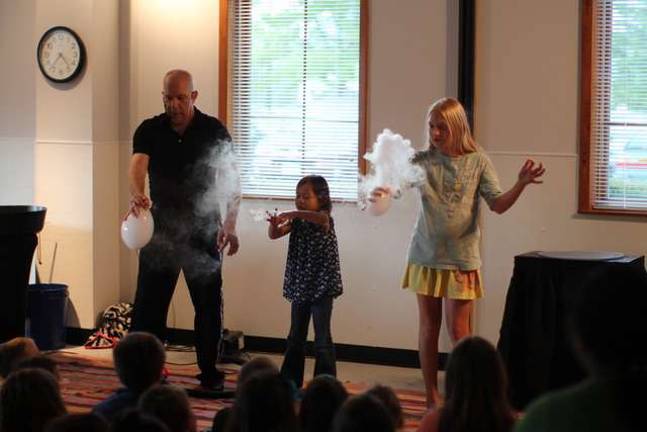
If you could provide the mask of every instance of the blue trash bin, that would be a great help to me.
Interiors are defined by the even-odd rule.
[[[28,306],[26,330],[26,334],[33,339],[40,350],[51,350],[63,348],[66,344],[66,319],[68,296],[68,286],[64,284],[43,283],[29,285],[28,294]]]

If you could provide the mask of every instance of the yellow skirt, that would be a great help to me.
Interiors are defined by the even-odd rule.
[[[402,279],[402,288],[418,294],[436,297],[444,297],[452,299],[467,300],[475,299],[483,297],[484,293],[481,280],[480,270],[463,271],[444,269],[436,269],[415,264],[409,263]]]

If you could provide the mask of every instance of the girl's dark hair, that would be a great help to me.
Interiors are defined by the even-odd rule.
[[[492,344],[480,337],[468,337],[459,342],[451,354],[448,363],[445,382],[446,394],[445,404],[440,413],[439,432],[506,432],[510,431],[514,423],[513,411],[509,403],[507,392],[507,378],[500,356]]]
[[[130,390],[138,394],[144,391],[160,381],[165,361],[165,351],[164,347],[157,337],[152,334],[144,332],[130,332],[114,347],[113,354],[115,369],[121,382]]]
[[[310,184],[318,200],[319,205],[320,209],[329,213],[332,211],[332,204],[330,196],[329,187],[327,182],[324,177],[317,175],[309,175],[304,177],[299,181],[297,185],[297,189],[305,184]]]
[[[141,396],[139,400],[138,407],[143,413],[147,413],[157,418],[163,422],[171,432],[179,432],[195,430],[195,424],[196,420],[192,411],[187,393],[183,388],[169,384],[157,384],[145,391]]]
[[[42,369],[23,369],[11,373],[2,386],[0,393],[1,419],[0,428],[3,432],[32,431],[42,431],[47,423],[53,419],[67,414],[60,392],[58,382],[52,374]]]
[[[332,432],[394,432],[395,428],[386,408],[379,399],[372,395],[364,392],[363,394],[351,397],[342,406],[335,417]]]
[[[47,432],[107,432],[109,428],[108,422],[100,415],[92,413],[85,413],[83,414],[69,414],[55,419],[49,423],[45,430]]]
[[[110,432],[169,432],[168,427],[159,419],[136,408],[131,408],[119,413],[111,423],[109,429]]]
[[[227,431],[227,429],[232,412],[232,407],[225,407],[216,412],[213,418],[211,432],[222,432]]]
[[[252,359],[243,365],[240,370],[238,375],[237,384],[237,388],[241,387],[250,377],[258,373],[269,371],[270,372],[277,372],[279,371],[277,367],[272,360],[267,357],[260,356]]]
[[[305,390],[299,413],[299,417],[301,428],[301,432],[328,432],[331,427],[335,414],[348,396],[347,391],[340,381],[330,375],[319,375],[310,382]]]
[[[296,432],[298,428],[291,389],[290,385],[282,378],[278,372],[267,371],[253,374],[242,385],[238,391],[231,416],[228,422],[227,431],[236,432]]]
[[[367,393],[371,394],[380,400],[384,405],[392,419],[396,429],[404,427],[403,411],[399,400],[392,388],[384,385],[377,384],[368,390]]]
[[[58,364],[54,358],[39,354],[37,356],[25,359],[19,363],[16,368],[18,370],[30,368],[42,369],[50,372],[58,381],[60,378],[60,374]]]
[[[38,353],[38,349],[33,339],[24,337],[17,337],[1,344],[0,345],[0,376],[6,378],[16,367],[18,363],[37,354]]]

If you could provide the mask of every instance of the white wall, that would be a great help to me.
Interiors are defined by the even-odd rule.
[[[2,72],[3,86],[3,93],[0,107],[0,205],[32,204],[34,199],[34,146],[36,114],[34,72],[33,66],[35,51],[34,24],[35,4],[34,0],[19,1],[0,1],[0,54],[4,64]]]
[[[497,341],[505,300],[506,291],[512,272],[514,255],[535,250],[612,250],[641,255],[646,252],[647,232],[642,218],[597,217],[577,215],[577,177],[579,70],[579,1],[550,0],[542,2],[521,2],[513,0],[498,0],[494,2],[479,2],[477,17],[477,90],[475,117],[477,138],[487,149],[499,173],[503,186],[512,186],[522,162],[529,157],[543,162],[547,169],[544,185],[530,186],[513,209],[500,217],[488,212],[484,216],[484,235],[483,248],[486,297],[480,302],[477,327],[479,332],[493,341]]]
[[[43,280],[68,284],[72,308],[67,325],[94,328],[96,314],[119,297],[118,231],[119,227],[118,194],[119,77],[118,70],[118,14],[119,2],[115,0],[37,0],[34,18],[37,38],[52,26],[63,25],[72,28],[84,42],[87,53],[87,64],[80,77],[68,84],[55,84],[45,79],[39,71],[36,75],[36,127],[37,143],[34,157],[36,201],[48,207],[45,227],[41,235],[42,263],[39,267]]]
[[[119,238],[120,223],[119,192],[119,154],[120,146],[119,135],[120,85],[119,20],[120,0],[94,0],[93,5],[93,33],[89,48],[93,55],[91,59],[92,83],[93,192],[93,291],[95,296],[93,311],[93,317],[110,305],[116,302],[120,295]]]

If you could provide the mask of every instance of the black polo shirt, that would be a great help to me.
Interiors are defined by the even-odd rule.
[[[143,121],[134,134],[133,143],[133,153],[143,153],[150,157],[148,170],[150,185],[150,194],[156,210],[169,210],[179,214],[192,214],[199,208],[205,192],[214,186],[216,173],[213,164],[213,159],[224,146],[231,146],[231,137],[224,125],[216,118],[205,114],[194,107],[194,117],[182,136],[172,128],[168,117],[165,113]]]

